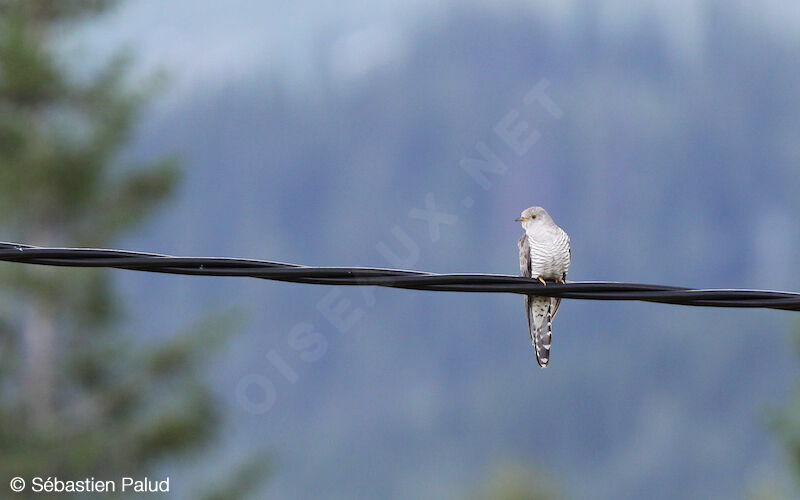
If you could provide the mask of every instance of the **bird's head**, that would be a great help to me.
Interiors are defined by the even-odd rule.
[[[534,206],[526,209],[522,212],[520,217],[514,220],[521,222],[523,228],[527,231],[540,225],[552,223],[552,220],[544,208],[538,206]]]

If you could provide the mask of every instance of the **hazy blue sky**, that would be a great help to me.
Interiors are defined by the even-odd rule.
[[[239,0],[224,2],[185,0],[166,2],[155,0],[133,0],[112,11],[102,22],[93,23],[70,38],[71,46],[77,45],[95,55],[123,46],[133,47],[143,68],[162,66],[170,69],[178,85],[173,87],[174,95],[199,86],[213,86],[256,72],[267,71],[281,74],[299,84],[313,84],[321,60],[327,60],[345,81],[373,67],[403,55],[409,29],[424,23],[436,23],[452,5],[481,4],[500,10],[529,9],[550,23],[561,24],[565,39],[574,34],[574,21],[588,5],[596,11],[601,27],[610,38],[635,25],[644,18],[655,19],[666,35],[675,56],[701,62],[703,54],[703,32],[706,6],[715,3],[705,0],[610,0],[599,5],[583,0],[503,0],[492,2],[454,2],[450,0],[382,0],[371,2],[352,0],[325,0],[310,2],[254,2]],[[726,8],[741,10],[754,28],[768,28],[772,36],[799,40],[800,2],[730,0],[725,2]],[[319,46],[332,37],[338,39],[335,44]]]

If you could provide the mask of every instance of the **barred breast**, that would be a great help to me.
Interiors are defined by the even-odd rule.
[[[567,272],[570,264],[570,244],[568,234],[559,228],[556,231],[538,234],[534,237],[528,234],[528,242],[530,247],[531,261],[531,275],[534,277],[541,276],[547,279],[562,279]]]

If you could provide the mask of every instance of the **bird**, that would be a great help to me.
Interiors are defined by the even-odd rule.
[[[546,279],[564,284],[571,261],[571,250],[569,235],[556,224],[544,208],[538,206],[534,206],[524,210],[516,221],[520,222],[525,232],[518,242],[521,276],[539,279],[546,286]],[[538,364],[542,369],[549,365],[552,334],[552,321],[559,307],[561,299],[531,295],[526,295],[525,302],[528,326],[531,342],[535,349]]]

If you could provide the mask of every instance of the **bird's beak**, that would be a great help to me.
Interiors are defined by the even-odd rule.
[[[528,220],[529,219],[525,218],[519,217],[521,218],[516,218],[515,221],[520,222]]]

